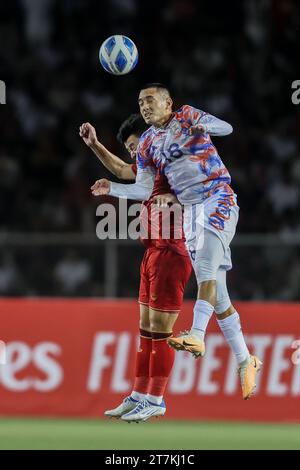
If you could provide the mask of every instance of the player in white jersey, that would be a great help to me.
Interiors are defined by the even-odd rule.
[[[215,310],[219,326],[237,358],[244,400],[250,398],[255,388],[256,373],[260,370],[261,363],[257,357],[251,356],[245,343],[238,314],[232,305],[227,291],[226,280],[226,271],[231,268],[230,243],[235,233],[239,210],[236,200],[236,196],[230,186],[231,178],[209,136],[229,135],[232,131],[231,125],[207,113],[186,105],[175,112],[171,111],[173,103],[167,88],[155,82],[142,88],[139,95],[139,103],[140,111],[146,123],[152,126],[142,135],[138,151],[138,171],[135,185],[120,186],[118,195],[125,195],[133,199],[144,190],[148,192],[158,168],[166,176],[173,191],[184,208],[184,225],[186,242],[198,283],[198,294],[194,309],[194,315],[192,327],[188,333],[169,340],[169,344],[176,349],[183,349],[197,356],[203,356],[205,352],[204,337],[208,323]],[[218,276],[218,297],[216,289],[216,280]]]

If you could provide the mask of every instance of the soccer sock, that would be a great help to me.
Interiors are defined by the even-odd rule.
[[[193,324],[190,333],[198,337],[203,340],[205,335],[206,329],[210,319],[214,311],[214,307],[208,302],[204,300],[198,299],[194,305],[194,309]]]
[[[173,333],[152,333],[152,350],[150,362],[150,384],[147,397],[151,402],[158,405],[161,404],[165,390],[173,365],[175,357],[175,351],[167,345],[167,340]]]
[[[245,342],[245,340],[242,332],[239,314],[235,310],[235,312],[226,318],[221,320],[216,319],[222,331],[232,350],[236,357],[238,364],[240,364],[244,361],[249,360],[250,354]]]
[[[136,355],[135,378],[133,388],[131,395],[132,398],[139,401],[145,398],[148,390],[149,382],[150,378],[149,373],[149,369],[150,359],[152,348],[152,336],[151,332],[144,330],[140,329],[140,346],[138,351]]]

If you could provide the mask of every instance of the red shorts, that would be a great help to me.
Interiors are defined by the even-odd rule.
[[[178,313],[181,309],[185,287],[192,271],[192,267],[188,256],[183,256],[168,248],[159,249],[154,247],[149,247],[145,252],[142,262],[140,272],[141,277],[139,295],[139,302],[148,306],[156,310],[168,311]]]

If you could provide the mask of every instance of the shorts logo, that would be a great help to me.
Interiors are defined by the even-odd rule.
[[[156,294],[151,294],[150,296],[152,301],[156,301],[158,297]]]
[[[196,249],[195,251],[194,247],[189,247],[188,249],[190,257],[192,261],[195,261],[196,253]]]

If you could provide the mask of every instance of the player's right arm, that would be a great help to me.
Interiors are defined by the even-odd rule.
[[[189,135],[198,135],[204,133],[206,133],[212,136],[225,136],[231,134],[233,131],[231,124],[212,115],[208,113],[192,107],[187,105],[182,108],[185,108],[185,111],[188,115],[192,124],[192,125],[189,129]]]
[[[135,180],[135,174],[132,168],[131,164],[126,163],[108,150],[106,148],[102,143],[98,140],[95,128],[89,123],[83,123],[79,129],[79,134],[88,147],[91,149],[104,166],[113,174],[120,179],[129,180]]]

